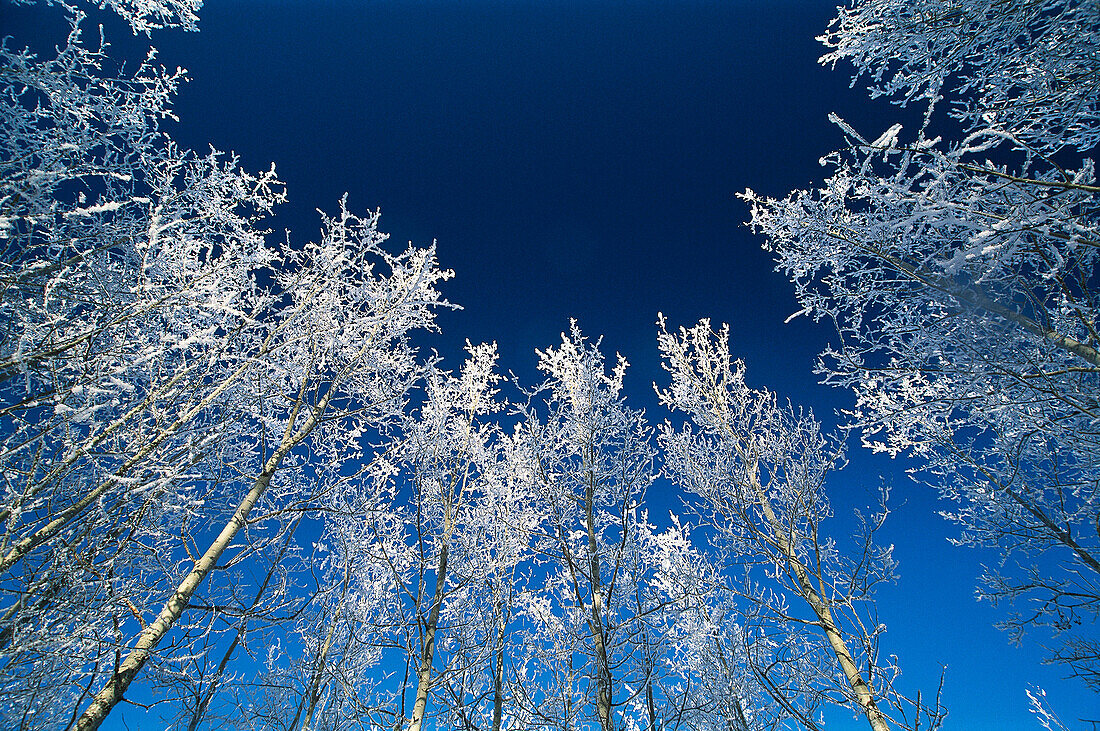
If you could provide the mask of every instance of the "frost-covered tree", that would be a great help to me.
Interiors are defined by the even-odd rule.
[[[356,723],[416,729],[455,710],[465,699],[447,694],[486,666],[497,634],[485,620],[487,586],[512,578],[504,563],[516,563],[527,543],[521,505],[514,515],[505,515],[509,480],[501,456],[501,431],[493,416],[504,407],[497,397],[494,345],[468,346],[468,358],[457,375],[430,364],[424,369],[422,404],[405,410],[389,431],[382,450],[368,466],[346,459],[331,464],[348,475],[336,476],[325,498],[321,544],[326,552],[320,581],[329,597],[306,617],[299,634],[303,641],[335,631],[335,639],[316,652],[313,666],[327,665],[325,672],[296,670],[298,677],[314,679],[298,685],[292,696],[335,698],[352,690],[361,699],[358,710],[330,705],[308,715],[329,727]],[[279,662],[301,665],[297,642]],[[355,656],[358,677],[335,671]],[[317,632],[317,620],[333,629]],[[515,522],[500,525],[497,515]]]
[[[745,652],[743,610],[738,593],[731,589],[718,561],[697,543],[697,536],[709,533],[705,524],[695,536],[674,514],[668,531],[653,534],[654,549],[651,555],[650,594],[661,599],[661,611],[651,613],[643,640],[648,667],[657,680],[653,685],[662,693],[646,693],[645,703],[648,729],[679,728],[701,731],[772,731],[791,717],[765,690],[754,675]]]
[[[572,729],[594,722],[602,730],[660,727],[667,717],[664,654],[667,649],[660,636],[661,614],[674,597],[663,594],[653,571],[660,565],[661,547],[674,538],[657,532],[648,519],[644,495],[655,477],[655,451],[644,415],[628,406],[621,391],[627,363],[621,356],[609,370],[597,343],[588,342],[574,321],[569,334],[563,334],[560,346],[539,352],[539,367],[548,377],[519,410],[522,420],[517,429],[541,519],[534,544],[542,589],[525,592],[517,601],[528,653],[516,690],[517,704],[530,714],[530,727]]]
[[[1100,6],[1090,0],[995,1],[877,0],[844,8],[824,36],[826,64],[851,61],[874,95],[925,107],[924,123],[908,133],[896,124],[872,142],[835,117],[850,146],[823,159],[833,172],[822,188],[772,200],[748,192],[753,228],[765,234],[782,270],[794,281],[803,312],[835,324],[839,340],[822,355],[818,369],[828,383],[852,389],[857,399],[851,415],[867,446],[893,454],[911,454],[921,477],[939,486],[947,517],[962,525],[958,543],[999,548],[1004,558],[983,575],[978,596],[1014,605],[1016,612],[1003,622],[1016,636],[1037,625],[1046,626],[1062,640],[1052,657],[1100,689],[1100,643],[1096,631],[1100,599],[1100,412],[1100,292],[1097,281],[1100,241],[1100,188],[1095,175],[1095,152],[1100,133]]]
[[[498,434],[495,442],[497,478],[484,483],[469,509],[467,527],[460,537],[465,573],[475,585],[469,600],[460,605],[462,610],[452,621],[452,638],[445,649],[451,655],[454,672],[442,677],[437,728],[480,729],[524,728],[531,716],[514,700],[524,692],[516,688],[524,676],[520,669],[526,655],[516,604],[536,585],[532,539],[540,521],[539,506],[532,489],[531,466],[521,430],[513,435]]]
[[[824,481],[842,462],[842,442],[823,433],[812,415],[778,403],[775,394],[746,386],[744,364],[730,358],[727,327],[712,333],[708,320],[670,334],[662,321],[658,341],[672,385],[658,392],[662,403],[690,419],[680,430],[666,424],[659,435],[669,473],[684,490],[700,498],[699,521],[711,532],[725,583],[742,597],[743,627],[731,640],[741,642],[751,673],[785,711],[806,728],[817,728],[814,711],[823,703],[844,705],[865,716],[872,730],[883,731],[892,727],[937,728],[944,714],[940,708],[909,704],[893,687],[898,672],[894,658],[881,655],[879,644],[884,627],[876,616],[873,595],[877,585],[895,578],[891,549],[876,545],[873,534],[887,515],[885,510],[866,518],[853,550],[845,550],[821,529],[831,512]],[[703,620],[713,622],[721,616],[717,611]]]
[[[92,728],[100,710],[108,711],[181,614],[210,571],[226,562],[223,555],[242,528],[275,519],[282,509],[300,510],[319,504],[308,490],[309,459],[338,464],[364,458],[358,435],[404,415],[405,396],[419,370],[414,351],[405,338],[409,329],[431,324],[431,308],[439,298],[433,286],[444,274],[436,268],[432,251],[410,249],[395,255],[382,248],[374,217],[364,220],[343,212],[338,219],[326,220],[325,236],[320,243],[285,252],[281,268],[271,274],[282,296],[278,307],[261,320],[266,335],[243,354],[252,373],[247,394],[226,405],[238,425],[254,427],[234,439],[233,471],[222,478],[214,495],[227,509],[201,512],[203,528],[192,526],[187,534],[197,551],[169,545],[177,559],[162,581],[175,586],[155,619],[144,627],[85,715]],[[166,490],[160,501],[172,500],[172,493]],[[255,507],[262,517],[249,517]]]
[[[253,729],[281,729],[285,731],[343,731],[394,726],[392,689],[386,689],[386,678],[381,666],[386,648],[392,646],[392,636],[385,629],[400,625],[387,572],[380,567],[366,567],[361,560],[363,536],[324,532],[302,573],[313,576],[316,584],[294,593],[298,603],[290,614],[295,621],[282,624],[277,631],[265,633],[249,652],[261,671],[237,674],[226,681],[226,711],[231,727]],[[339,476],[328,485],[335,491],[347,490]],[[325,512],[336,509],[338,502],[323,498]]]
[[[156,133],[178,75],[143,64],[129,79],[115,77],[103,52],[84,46],[76,17],[69,38],[56,57],[44,60],[4,48],[1,175],[4,257],[0,365],[3,417],[0,458],[4,495],[0,513],[3,673],[9,719],[72,707],[72,692],[109,663],[124,621],[141,619],[147,581],[134,582],[134,574],[155,572],[169,525],[184,521],[207,490],[199,463],[216,466],[234,428],[217,406],[239,378],[223,378],[212,364],[234,358],[232,335],[249,316],[269,305],[250,283],[250,268],[264,266],[272,257],[251,222],[281,198],[274,172],[251,177],[221,155],[201,157],[179,151]],[[175,488],[176,499],[164,502],[162,495]],[[205,477],[217,481],[216,467]]]
[[[241,580],[247,563],[281,541],[303,507],[314,503],[307,457],[338,461],[362,456],[357,434],[397,418],[420,367],[406,333],[431,325],[440,272],[431,249],[388,250],[376,229],[377,215],[325,217],[321,240],[303,245],[269,244],[259,222],[283,196],[273,169],[253,176],[224,154],[197,155],[180,149],[158,129],[182,72],[157,68],[153,53],[130,72],[83,36],[84,14],[68,5],[71,31],[49,58],[3,45],[0,81],[0,328],[0,672],[5,726],[98,726],[148,662],[153,671],[175,657],[186,658],[227,612],[250,604]],[[193,24],[187,2],[115,3],[136,32],[167,24]],[[260,570],[254,586],[275,587]]]
[[[410,606],[405,628],[407,656],[416,683],[408,729],[418,731],[425,722],[429,694],[442,686],[441,680],[463,673],[470,665],[484,665],[475,658],[491,645],[484,626],[475,621],[476,604],[486,597],[485,586],[493,581],[495,548],[508,555],[527,543],[523,529],[505,537],[518,543],[512,547],[481,542],[483,525],[492,526],[492,517],[482,512],[497,507],[496,497],[504,494],[506,480],[498,454],[500,427],[490,416],[504,407],[497,397],[496,345],[469,346],[469,358],[458,376],[429,370],[424,405],[408,417],[399,453],[410,468],[411,491],[405,505],[408,548],[413,557],[398,587]],[[446,652],[436,651],[438,643]]]

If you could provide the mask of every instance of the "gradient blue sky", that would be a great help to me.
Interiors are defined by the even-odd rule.
[[[834,110],[871,139],[904,115],[849,84],[848,68],[831,71],[816,65],[822,47],[814,40],[835,13],[833,2],[598,2],[481,0],[417,2],[209,1],[198,34],[167,32],[153,36],[165,64],[191,70],[175,106],[182,122],[171,131],[184,146],[236,150],[247,168],[265,168],[274,160],[291,196],[273,224],[303,239],[318,232],[317,207],[332,211],[345,191],[352,209],[382,207],[382,228],[399,241],[438,241],[440,261],[458,274],[444,293],[465,309],[440,315],[443,333],[429,342],[456,365],[465,339],[498,341],[503,367],[534,383],[534,350],[557,342],[570,317],[630,360],[629,397],[657,422],[664,418],[652,394],[652,381],[663,382],[655,346],[655,319],[661,310],[675,326],[706,317],[733,326],[732,347],[748,364],[750,381],[812,408],[827,424],[850,397],[818,385],[811,366],[831,333],[802,318],[783,324],[796,309],[791,288],[745,225],[746,208],[734,195],[747,187],[776,196],[823,179],[818,158],[843,142],[825,116]],[[869,503],[882,473],[894,479],[894,513],[882,537],[896,546],[902,580],[880,596],[886,649],[899,655],[905,688],[934,692],[941,664],[948,665],[944,691],[951,729],[1036,729],[1023,690],[1037,682],[1071,729],[1092,727],[1079,718],[1100,718],[1097,697],[1040,662],[1039,636],[1017,647],[991,626],[1000,613],[974,600],[975,575],[996,557],[948,545],[954,529],[937,516],[934,492],[908,481],[900,463],[872,457],[853,446],[851,466],[831,485],[838,516]],[[4,8],[6,32],[25,40],[31,14]],[[829,728],[860,728],[863,723],[841,716]]]

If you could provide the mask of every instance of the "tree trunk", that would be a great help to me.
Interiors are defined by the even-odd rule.
[[[502,679],[504,655],[506,620],[503,615],[503,605],[500,611],[500,621],[497,634],[497,642],[493,674],[493,712],[492,731],[500,731],[502,720],[503,692],[503,684]]]
[[[342,603],[337,609],[331,623],[324,643],[318,651],[317,663],[313,670],[310,684],[305,696],[308,700],[308,705],[305,720],[302,727],[303,731],[307,731],[311,727],[321,693],[322,680],[333,640],[335,635],[342,611]],[[299,710],[291,727],[291,731],[295,728],[302,709],[299,705]]]
[[[144,628],[134,646],[117,668],[105,687],[99,692],[78,720],[76,726],[77,731],[93,731],[99,727],[111,711],[122,699],[125,692],[163,638],[186,609],[193,594],[213,568],[238,531],[244,525],[251,510],[267,488],[285,456],[313,430],[327,406],[332,393],[331,389],[312,410],[309,417],[296,432],[292,429],[301,404],[300,399],[292,412],[281,445],[267,461],[262,470],[226,525],[189,572],[163,607],[155,621]]]
[[[828,642],[860,707],[873,731],[891,731],[885,717],[877,705],[870,687],[862,677],[831,614],[827,602],[813,587],[808,571],[796,554],[795,548],[788,539],[781,522],[773,511],[771,504],[758,480],[752,479],[752,486],[755,491],[757,501],[764,514],[776,544],[797,579],[799,592],[820,621]]]
[[[420,731],[426,710],[427,698],[431,681],[431,672],[434,660],[434,643],[437,630],[447,572],[448,550],[447,542],[443,541],[441,548],[432,606],[430,610],[421,651],[420,665],[417,672],[417,688],[409,731]]]
[[[594,503],[594,476],[589,472],[585,498],[586,521],[589,544],[589,556],[592,596],[590,627],[593,636],[597,673],[597,714],[603,731],[614,731],[611,717],[612,699],[612,682],[606,648],[606,636],[602,619],[603,602],[602,592],[603,588],[600,573],[598,550],[595,532]]]

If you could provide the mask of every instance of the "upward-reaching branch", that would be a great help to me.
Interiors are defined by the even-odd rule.
[[[849,62],[872,82],[872,95],[928,105],[923,125],[905,142],[898,124],[871,143],[833,116],[852,146],[824,158],[832,173],[817,191],[796,191],[783,200],[748,193],[753,228],[765,234],[782,270],[792,279],[805,312],[836,323],[840,345],[826,349],[818,368],[828,382],[855,391],[853,422],[872,449],[920,456],[919,473],[953,505],[946,515],[964,526],[959,542],[999,548],[1004,569],[984,576],[980,594],[992,600],[1033,601],[1038,609],[1024,625],[1008,620],[1018,630],[1042,623],[1073,646],[1094,626],[1100,604],[1097,580],[1100,437],[1094,408],[1100,401],[1100,248],[1100,199],[1094,157],[1100,131],[1100,6],[1089,0],[1043,0],[1009,3],[998,0],[861,0],[844,9],[821,39],[829,49],[823,63]],[[1039,581],[1031,581],[1028,565],[1053,546],[1063,555]],[[952,117],[955,139],[930,138],[926,131],[940,112]],[[1049,612],[1066,590],[1090,599]]]

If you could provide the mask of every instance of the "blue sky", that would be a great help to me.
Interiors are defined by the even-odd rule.
[[[246,168],[261,169],[274,160],[291,196],[273,224],[305,239],[319,230],[316,208],[332,211],[345,191],[352,209],[382,207],[381,228],[399,241],[438,241],[440,261],[458,275],[443,291],[461,310],[440,315],[441,334],[428,342],[455,365],[465,340],[499,342],[502,365],[530,383],[536,379],[534,349],[556,344],[570,317],[630,360],[629,397],[656,421],[663,419],[649,384],[662,381],[655,344],[657,312],[677,326],[705,317],[732,324],[731,347],[748,365],[750,381],[812,408],[828,424],[849,396],[817,385],[812,362],[831,334],[802,317],[783,324],[797,308],[789,285],[745,225],[746,208],[734,195],[747,187],[776,196],[822,179],[818,158],[843,142],[825,116],[833,110],[871,139],[905,114],[849,85],[848,70],[820,68],[818,36],[835,12],[834,2],[602,2],[536,1],[211,2],[203,9],[200,34],[169,32],[153,36],[163,64],[186,66],[192,79],[180,92],[173,134],[185,146],[237,151]],[[881,473],[894,480],[894,512],[883,539],[895,543],[902,581],[883,592],[880,612],[889,629],[885,648],[900,655],[904,688],[934,692],[941,663],[948,666],[944,693],[951,728],[1036,728],[1023,693],[1029,682],[1041,685],[1070,728],[1091,728],[1078,718],[1100,718],[1096,698],[1057,668],[1042,667],[1039,636],[1017,647],[991,626],[1000,613],[973,600],[973,586],[981,564],[997,557],[947,545],[954,529],[937,516],[934,492],[907,480],[899,463],[873,458],[853,445],[851,466],[832,485],[838,516],[871,501]],[[5,7],[13,35],[23,16]],[[834,726],[858,728],[863,722],[840,717]]]
[[[164,63],[185,65],[194,80],[180,92],[178,139],[200,149],[209,143],[241,153],[245,166],[264,167],[274,159],[291,195],[276,224],[305,237],[318,230],[315,207],[332,209],[345,191],[353,208],[382,207],[382,228],[399,240],[439,241],[440,259],[457,273],[446,294],[465,310],[442,318],[444,351],[455,352],[464,340],[497,340],[510,368],[533,367],[532,349],[555,342],[570,316],[628,356],[641,386],[656,377],[655,318],[661,310],[676,324],[707,316],[734,324],[735,346],[774,388],[806,396],[816,382],[809,369],[825,335],[803,320],[781,327],[795,306],[789,285],[772,268],[759,240],[742,226],[746,207],[733,196],[747,188],[778,195],[821,177],[817,159],[842,141],[824,117],[835,110],[863,129],[886,125],[892,110],[871,107],[845,76],[816,66],[820,49],[814,39],[832,14],[829,4],[612,3],[608,2],[405,2],[361,3],[286,2],[274,4],[232,3],[206,7],[200,34],[166,34],[156,39]],[[831,407],[830,394],[812,404]]]

